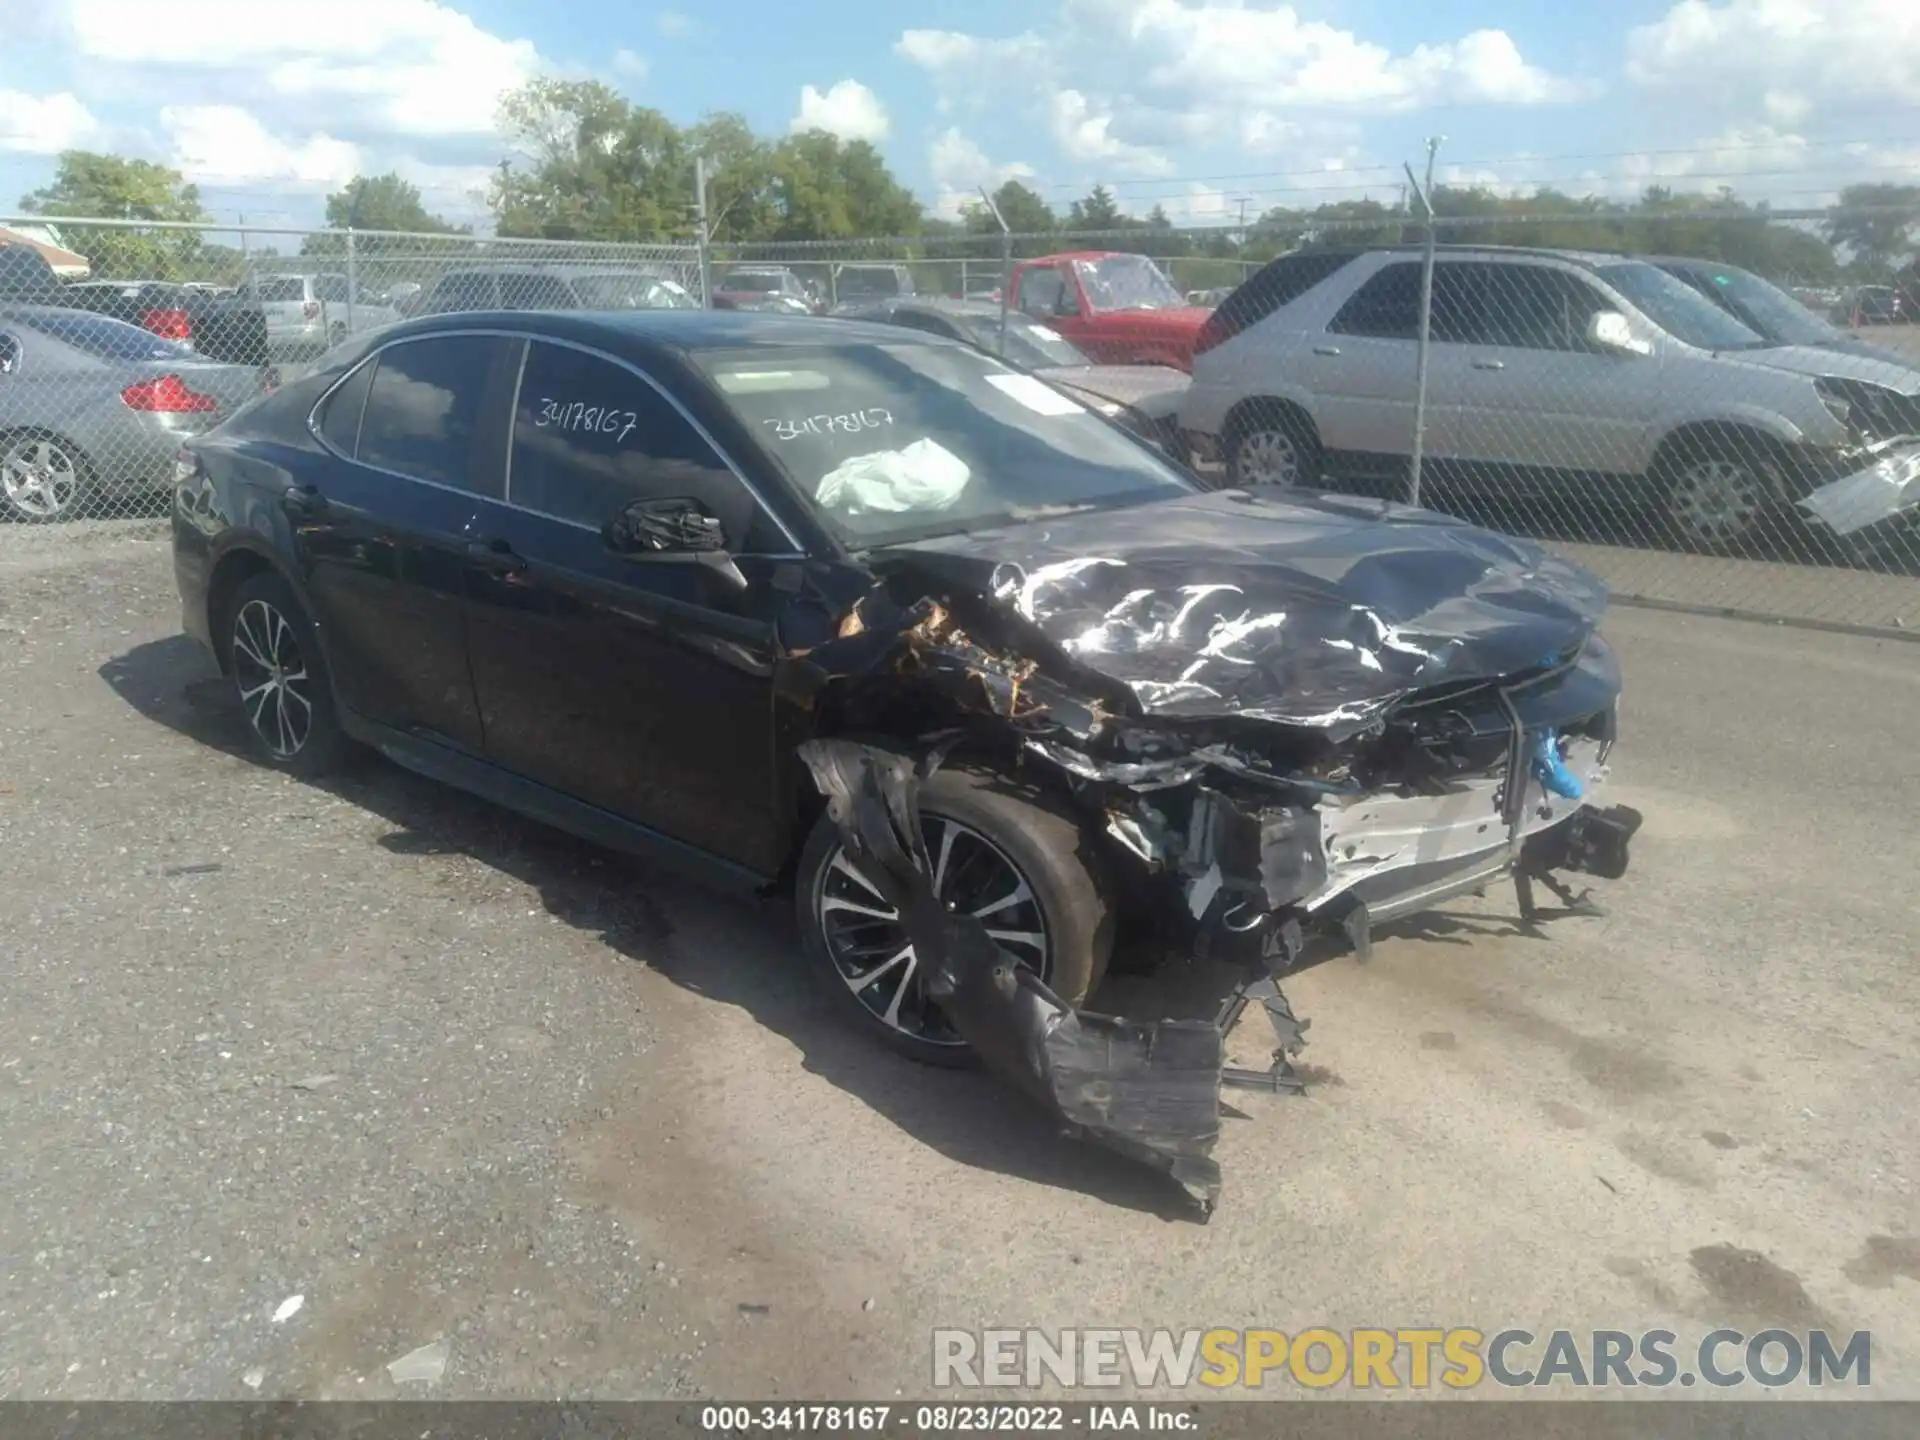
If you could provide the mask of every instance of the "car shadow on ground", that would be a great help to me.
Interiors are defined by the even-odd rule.
[[[799,1049],[805,1068],[860,1102],[918,1141],[956,1162],[1175,1221],[1195,1218],[1182,1192],[1163,1177],[1100,1147],[1064,1141],[1040,1111],[983,1073],[929,1068],[899,1057],[853,1027],[831,1008],[806,969],[789,902],[724,892],[653,864],[605,850],[364,754],[316,787],[378,816],[394,828],[376,842],[394,855],[464,854],[534,889],[551,915],[596,937],[623,960],[644,965],[693,994],[741,1009]],[[201,649],[184,635],[139,645],[99,667],[100,678],[133,709],[199,744],[252,763],[254,756],[236,698]],[[1204,1014],[1205,996],[1186,995],[1179,1011]]]

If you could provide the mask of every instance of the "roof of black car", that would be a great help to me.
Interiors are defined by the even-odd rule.
[[[660,310],[616,311],[465,311],[424,318],[379,331],[383,339],[479,326],[554,335],[587,343],[629,342],[688,351],[849,345],[863,342],[896,345],[904,341],[947,344],[941,337],[855,320],[728,310]]]

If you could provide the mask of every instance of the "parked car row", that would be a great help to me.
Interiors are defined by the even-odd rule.
[[[1738,550],[1787,515],[1851,537],[1920,506],[1920,374],[1907,359],[1858,343],[1753,275],[1697,262],[1560,251],[1445,246],[1434,262],[1423,448],[1433,493],[1590,499],[1605,496],[1653,511],[1681,545],[1708,550]],[[1222,459],[1234,484],[1257,487],[1323,487],[1400,496],[1414,445],[1422,260],[1417,247],[1351,252],[1304,252],[1277,259],[1233,293],[1203,325],[1179,422],[1197,454]]]

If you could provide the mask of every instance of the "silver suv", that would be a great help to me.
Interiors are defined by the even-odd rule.
[[[1848,533],[1817,494],[1862,475],[1920,470],[1920,371],[1874,359],[1765,340],[1676,278],[1645,262],[1576,252],[1448,246],[1436,258],[1431,305],[1424,471],[1437,493],[1545,496],[1657,508],[1677,541],[1691,548],[1728,549],[1792,504]],[[1422,259],[1416,249],[1301,253],[1275,260],[1227,297],[1202,330],[1180,422],[1198,456],[1223,458],[1236,486],[1316,484],[1401,495],[1414,429]]]
[[[275,359],[311,358],[354,335],[397,322],[401,317],[392,306],[374,303],[371,293],[363,292],[350,304],[347,276],[336,274],[269,274],[256,276],[244,290],[253,296],[265,314],[269,349]]]

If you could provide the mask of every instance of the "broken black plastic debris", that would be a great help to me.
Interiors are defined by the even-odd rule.
[[[1092,1141],[1169,1174],[1205,1217],[1217,1204],[1221,1175],[1210,1153],[1218,1138],[1225,1037],[1217,1024],[1201,1021],[1140,1021],[1075,1011],[994,942],[978,919],[948,914],[935,896],[916,803],[919,785],[942,758],[937,750],[919,763],[900,753],[845,740],[815,739],[799,747],[842,837],[848,861],[900,911],[929,991],[988,1069],[1054,1113],[1070,1135]]]

